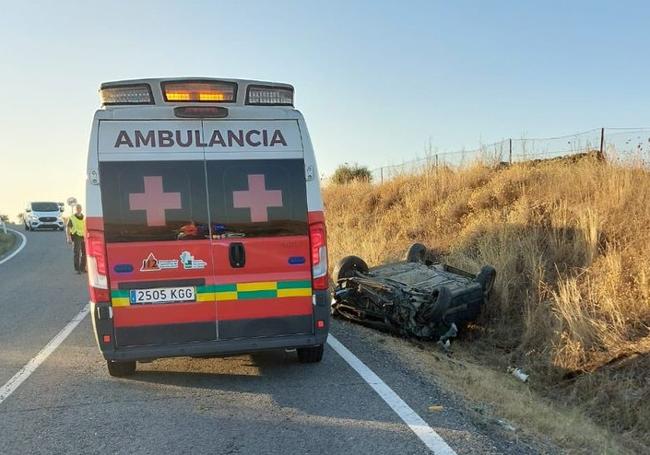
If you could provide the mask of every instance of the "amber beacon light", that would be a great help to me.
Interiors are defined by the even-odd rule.
[[[199,82],[197,81],[179,81],[177,82],[166,82],[162,83],[162,89],[165,101],[170,102],[206,102],[210,103],[235,102],[236,98],[237,85],[234,83],[214,81]]]

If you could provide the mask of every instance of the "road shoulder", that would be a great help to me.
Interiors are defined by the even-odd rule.
[[[487,405],[469,399],[462,394],[464,372],[459,370],[457,377],[461,382],[452,388],[448,377],[439,375],[440,362],[452,362],[441,352],[434,353],[436,346],[432,344],[421,349],[409,341],[344,321],[337,321],[333,326],[333,333],[385,381],[437,432],[460,453],[504,453],[508,454],[533,453],[560,453],[561,449],[551,441],[518,426],[514,426],[498,415]],[[455,422],[454,426],[449,426],[448,422]]]
[[[26,246],[27,242],[26,236],[17,230],[14,225],[6,227],[7,234],[4,233],[4,229],[0,229],[0,265],[8,261],[15,256]]]
[[[8,229],[6,235],[0,228],[0,261],[13,252],[19,243],[19,238],[12,230]]]

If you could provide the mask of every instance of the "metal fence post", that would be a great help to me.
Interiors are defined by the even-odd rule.
[[[601,161],[604,157],[604,143],[605,127],[601,128],[600,148],[599,151],[599,158]]]
[[[383,167],[380,167],[380,181],[383,185],[384,178],[383,177]]]
[[[509,138],[509,164],[512,164],[512,140],[513,139]]]

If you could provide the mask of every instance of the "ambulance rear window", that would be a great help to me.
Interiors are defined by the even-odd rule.
[[[277,159],[273,160],[227,160],[207,162],[208,187],[213,233],[216,238],[225,238],[235,236],[249,237],[295,235],[306,235],[308,231],[307,220],[307,208],[304,163],[302,159]]]
[[[214,239],[246,237],[302,235],[308,234],[306,190],[303,159],[275,159],[271,160],[248,160],[113,162],[100,162],[100,176],[106,242],[121,242]]]
[[[130,162],[100,162],[100,177],[102,193],[102,202],[105,227],[105,237],[107,242],[116,242],[208,239],[208,217],[205,178],[205,165],[203,161]]]

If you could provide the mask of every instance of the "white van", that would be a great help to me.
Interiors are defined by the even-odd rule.
[[[329,325],[327,254],[324,218],[315,157],[303,117],[293,106],[293,86],[248,80],[183,78],[179,79],[143,79],[101,84],[102,108],[95,113],[89,146],[86,203],[86,242],[89,283],[95,334],[112,376],[133,375],[137,361],[162,357],[219,355],[270,349],[296,348],[300,362],[320,362]]]
[[[63,207],[62,203],[52,202],[44,202],[32,202],[28,203],[23,214],[23,221],[25,230],[30,231],[35,231],[41,229],[49,229],[64,230],[64,222],[62,216]]]

